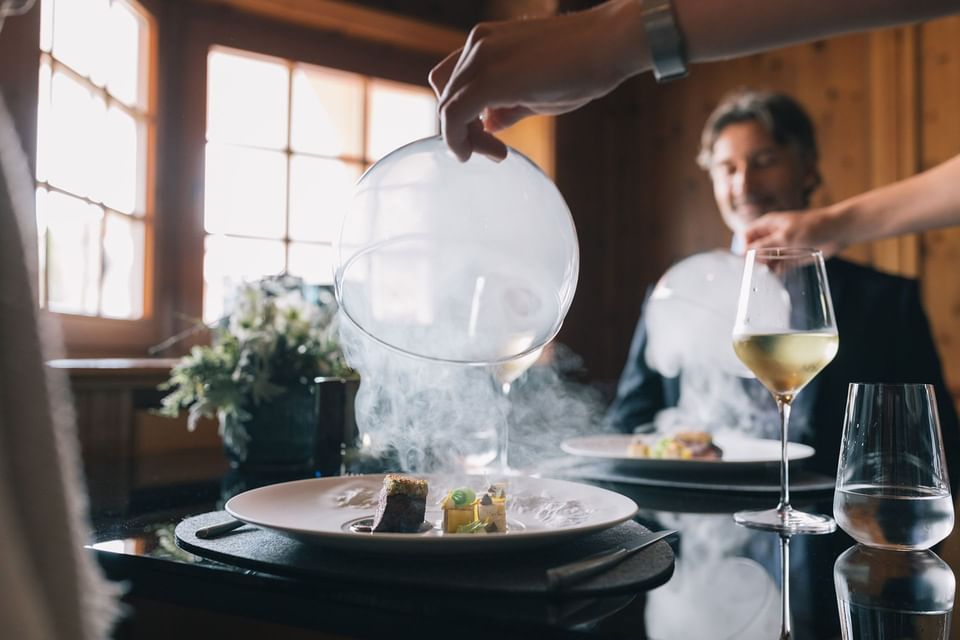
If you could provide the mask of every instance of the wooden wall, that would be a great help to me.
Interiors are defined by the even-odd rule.
[[[923,169],[929,168],[960,152],[960,28],[960,16],[931,23],[920,28],[921,53],[920,78],[920,164]],[[923,233],[920,265],[925,304],[940,350],[946,377],[956,397],[960,394],[960,228]]]
[[[960,17],[921,26],[887,30],[807,44],[734,61],[695,66],[687,79],[658,87],[649,75],[629,81],[608,97],[556,120],[556,179],[577,220],[582,252],[582,273],[577,295],[560,339],[582,355],[593,379],[616,380],[624,362],[645,290],[672,263],[694,252],[728,245],[730,237],[716,209],[708,178],[694,163],[704,120],[725,92],[740,85],[786,91],[798,98],[809,110],[818,131],[824,181],[813,202],[823,205],[915,173],[960,151],[960,53],[955,44],[960,37]],[[960,229],[851,247],[846,256],[885,270],[921,278],[927,307],[936,333],[950,384],[960,395],[960,291],[956,277],[960,270]]]

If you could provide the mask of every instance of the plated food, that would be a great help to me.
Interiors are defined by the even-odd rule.
[[[757,438],[729,431],[712,435],[712,444],[722,450],[719,458],[695,457],[692,452],[689,458],[650,457],[635,455],[643,452],[636,447],[631,453],[631,445],[638,441],[649,446],[655,445],[663,434],[602,434],[566,439],[561,444],[562,451],[598,463],[609,463],[620,471],[635,476],[655,475],[659,477],[670,475],[688,480],[695,476],[701,480],[709,476],[728,477],[733,474],[740,475],[754,474],[758,477],[776,471],[779,467],[782,450],[780,440]],[[798,463],[813,456],[816,450],[806,444],[795,442],[787,442],[787,458],[792,463]]]
[[[433,528],[433,524],[425,521],[426,501],[429,491],[429,486],[426,480],[400,474],[386,474],[378,497],[377,508],[372,525],[354,529],[358,531],[377,533],[419,533]],[[479,498],[471,487],[459,487],[448,491],[440,504],[442,515],[442,531],[446,534],[479,534],[506,533],[508,528],[506,516],[506,483],[498,483],[490,486]]]
[[[627,445],[626,457],[684,460],[720,460],[723,455],[723,450],[715,444],[710,433],[702,431],[682,431],[670,435],[658,434],[646,434],[634,436]]]
[[[453,487],[472,487],[479,497],[478,510],[485,508],[483,497],[492,479],[462,474],[418,474],[409,476],[428,484],[424,522],[419,533],[371,532],[384,484],[384,474],[354,476],[335,476],[286,482],[253,489],[233,497],[225,504],[225,510],[234,518],[307,543],[356,552],[391,554],[456,555],[510,552],[583,536],[612,527],[632,518],[638,508],[631,499],[618,493],[587,484],[562,480],[518,476],[510,478],[504,500],[504,516],[507,526],[506,534],[483,535],[447,534],[442,529],[442,500]],[[496,515],[495,496],[491,500]]]
[[[463,533],[474,534],[507,533],[506,506],[506,484],[499,483],[489,487],[479,498],[471,489],[464,487],[450,491],[441,504],[443,516],[442,523],[442,530],[447,534]]]

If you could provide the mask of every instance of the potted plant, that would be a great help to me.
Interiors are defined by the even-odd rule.
[[[172,368],[170,379],[160,387],[169,392],[162,400],[161,415],[176,416],[183,410],[188,410],[188,426],[192,431],[200,417],[216,417],[227,455],[234,466],[252,469],[307,467],[312,463],[317,426],[317,386],[320,379],[356,378],[346,362],[337,340],[336,302],[329,288],[307,286],[300,278],[284,275],[263,279],[240,287],[228,311],[212,331],[211,346],[196,346]]]

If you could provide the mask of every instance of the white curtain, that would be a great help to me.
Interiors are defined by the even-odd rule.
[[[0,636],[25,640],[89,640],[107,637],[115,614],[117,589],[104,579],[90,552],[82,547],[88,541],[87,506],[73,413],[66,378],[43,365],[60,351],[60,339],[54,323],[43,317],[37,306],[36,233],[33,180],[9,114],[0,95],[0,595]]]

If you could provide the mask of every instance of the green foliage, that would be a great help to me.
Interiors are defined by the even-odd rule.
[[[170,392],[162,401],[161,415],[176,417],[182,409],[189,412],[188,424],[192,431],[201,416],[221,418],[221,425],[230,417],[242,422],[256,406],[277,396],[285,391],[309,388],[317,377],[351,377],[355,375],[345,361],[337,339],[336,302],[329,289],[306,286],[298,277],[278,276],[245,285],[237,293],[233,308],[214,329],[211,346],[197,346],[172,369],[171,378],[159,388]]]

